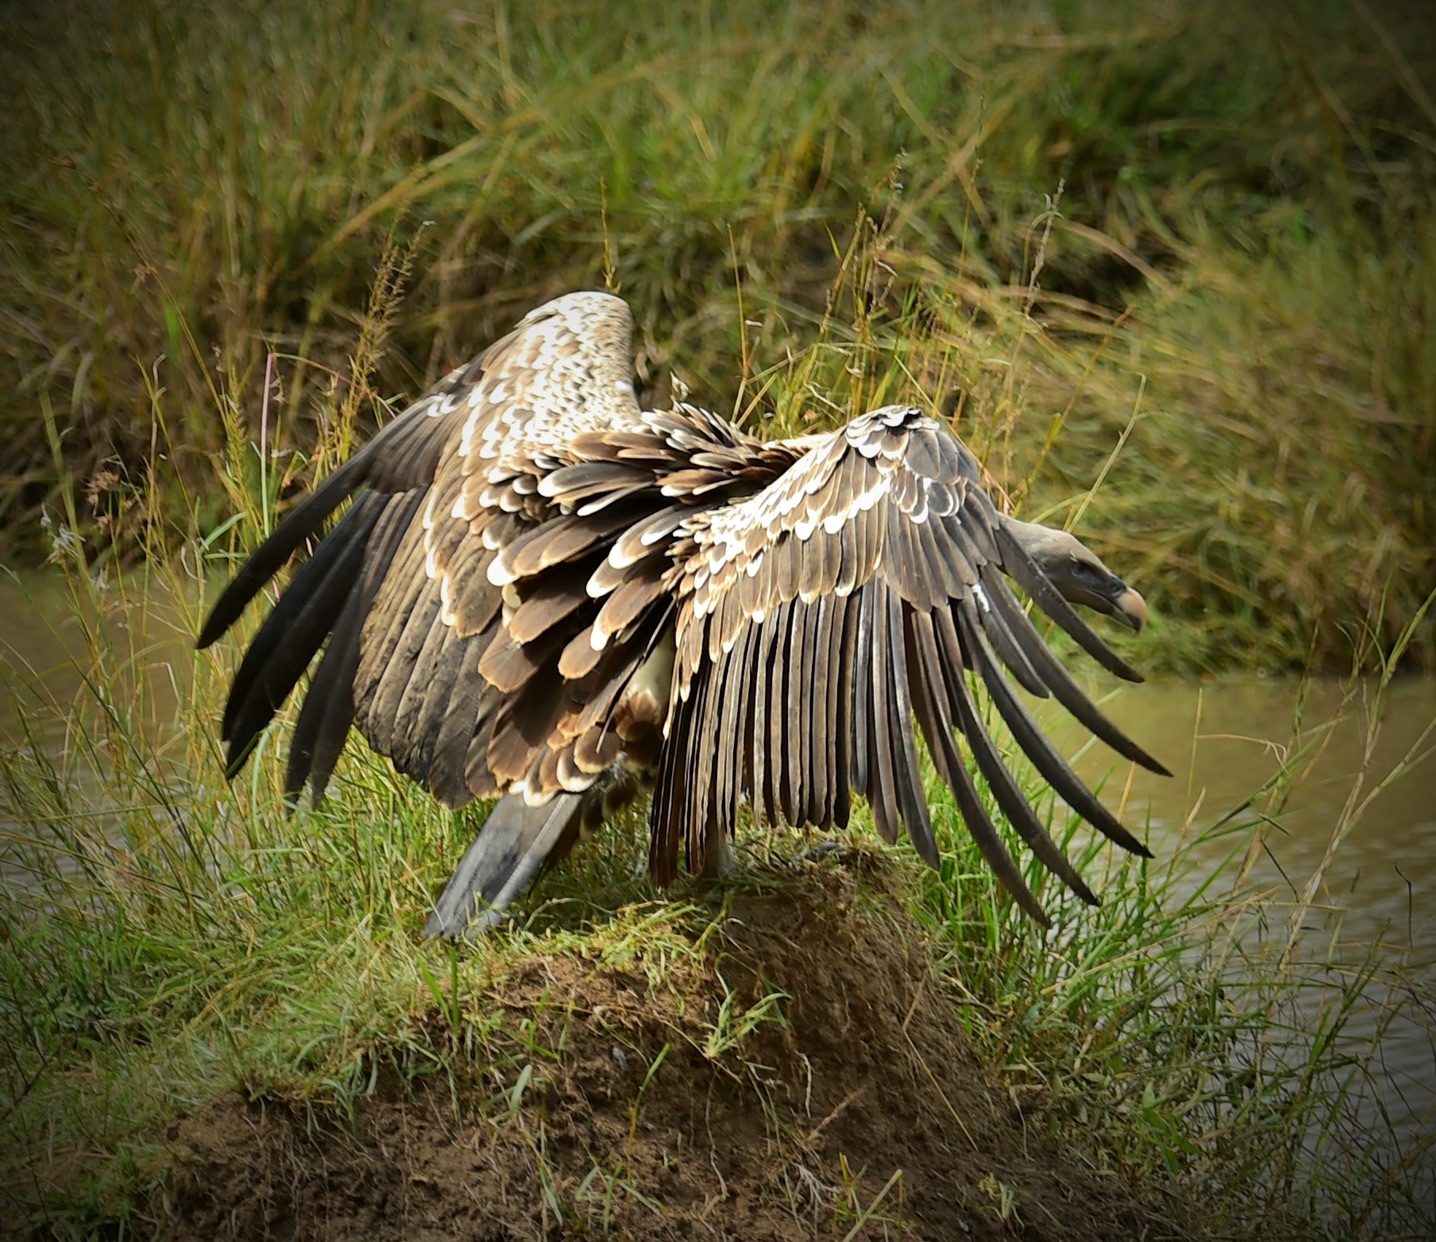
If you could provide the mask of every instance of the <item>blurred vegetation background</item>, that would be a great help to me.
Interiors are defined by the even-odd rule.
[[[1436,23],[1425,0],[977,3],[607,4],[541,0],[521,5],[413,0],[328,3],[65,2],[0,9],[0,73],[8,115],[0,131],[0,440],[0,555],[41,560],[68,488],[95,573],[111,558],[165,554],[220,527],[246,487],[234,448],[253,442],[288,453],[273,492],[302,487],[333,452],[338,406],[410,398],[545,297],[576,287],[613,287],[631,301],[640,324],[640,377],[659,401],[674,374],[703,402],[776,429],[841,420],[880,400],[918,400],[957,417],[957,426],[1028,515],[1075,522],[1168,621],[1163,658],[1175,666],[1347,667],[1366,636],[1389,641],[1418,616],[1436,581],[1436,105]],[[1429,616],[1407,651],[1411,663],[1436,663]]]

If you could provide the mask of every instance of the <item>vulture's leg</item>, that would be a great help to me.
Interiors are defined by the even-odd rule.
[[[571,848],[578,834],[583,796],[575,793],[558,793],[542,806],[529,806],[519,794],[508,794],[498,801],[438,898],[424,930],[427,937],[473,937],[499,924],[507,908],[550,860],[557,861]]]

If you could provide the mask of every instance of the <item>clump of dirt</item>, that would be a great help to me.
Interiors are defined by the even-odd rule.
[[[165,1234],[182,1238],[477,1239],[483,1242],[613,1236],[643,1240],[701,1238],[782,1242],[801,1238],[974,1239],[1127,1239],[1167,1234],[1154,1203],[1031,1127],[990,1079],[961,1036],[952,1003],[937,986],[917,931],[897,904],[834,869],[813,867],[766,891],[731,893],[718,923],[693,929],[700,949],[676,962],[604,964],[561,955],[523,959],[486,987],[487,1016],[455,1036],[436,1013],[427,1032],[446,1072],[402,1087],[393,1073],[345,1125],[312,1106],[226,1098],[181,1124],[174,1135],[177,1172],[157,1210]]]

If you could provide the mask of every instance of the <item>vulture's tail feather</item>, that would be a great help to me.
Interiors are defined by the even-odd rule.
[[[549,862],[558,862],[572,846],[577,837],[585,794],[558,793],[542,806],[529,806],[520,794],[510,793],[498,801],[437,899],[424,931],[427,937],[472,937],[499,924],[508,906]]]

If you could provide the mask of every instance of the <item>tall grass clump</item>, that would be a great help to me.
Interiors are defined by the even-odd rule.
[[[117,558],[182,544],[191,503],[214,528],[230,500],[212,484],[233,416],[254,436],[263,410],[287,413],[298,449],[324,440],[318,409],[347,356],[387,245],[412,252],[415,280],[373,378],[376,392],[413,394],[544,297],[575,287],[613,286],[633,303],[641,325],[642,379],[660,391],[675,372],[712,404],[772,413],[763,379],[810,344],[822,323],[863,360],[903,350],[914,325],[958,362],[934,398],[965,385],[969,410],[992,416],[999,474],[1032,475],[1034,500],[1049,510],[1094,476],[1120,438],[1124,466],[1091,516],[1182,631],[1170,647],[1174,664],[1299,667],[1313,646],[1323,666],[1341,665],[1351,630],[1379,610],[1388,648],[1418,610],[1436,543],[1428,486],[1436,450],[1432,182],[1436,159],[1432,29],[1416,0],[1302,0],[1272,12],[1252,4],[1072,3],[992,10],[919,0],[876,16],[847,6],[535,4],[457,8],[423,0],[307,6],[126,0],[110,5],[10,6],[0,20],[0,67],[12,106],[0,139],[0,239],[8,272],[0,324],[1,539],[30,558],[45,554],[42,515],[57,511],[60,480],[40,413],[50,404],[68,472],[80,482],[82,535]],[[859,316],[828,304],[843,255],[862,242],[868,216],[883,222]],[[166,391],[165,470],[150,477],[153,390]],[[1429,664],[1436,646],[1429,623],[1406,649],[1409,663]],[[808,411],[825,422],[854,412],[831,391]]]

